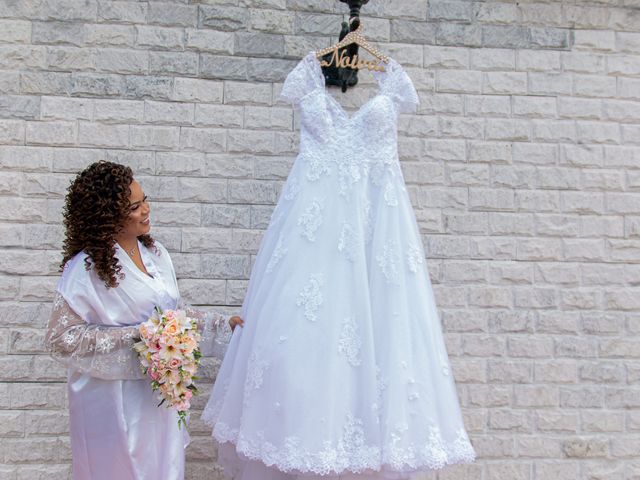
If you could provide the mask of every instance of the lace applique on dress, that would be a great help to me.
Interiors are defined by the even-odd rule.
[[[316,274],[310,276],[309,282],[307,284],[299,294],[299,297],[296,305],[303,308],[305,318],[313,322],[317,321],[317,312],[322,304],[323,302],[322,288],[324,283],[322,274]]]
[[[268,363],[259,357],[256,352],[253,352],[249,358],[245,386],[245,390],[248,391],[259,389],[263,383],[263,376],[265,371],[268,367]]]
[[[424,262],[424,258],[423,258],[421,250],[417,246],[413,244],[409,246],[407,253],[407,262],[409,270],[413,273],[417,273]]]
[[[376,255],[376,259],[380,268],[388,283],[395,284],[399,282],[400,277],[398,265],[399,261],[398,260],[397,245],[393,241],[389,241],[384,245],[382,253]]]
[[[360,244],[357,231],[347,222],[343,222],[343,223],[338,242],[338,250],[351,262],[355,261],[358,253]]]
[[[365,241],[366,244],[369,244],[373,236],[373,223],[372,206],[369,200],[365,199],[363,203],[363,215],[364,217],[363,221],[364,225]]]
[[[312,242],[316,241],[316,232],[323,223],[323,218],[322,214],[323,210],[323,200],[315,199],[306,209],[304,213],[299,218],[297,223],[302,229],[301,234],[308,240]]]
[[[294,200],[300,191],[301,187],[300,183],[297,177],[293,177],[288,180],[286,190],[285,188],[284,198],[289,201]]]
[[[280,261],[286,254],[288,251],[288,249],[284,247],[283,236],[282,231],[278,237],[278,241],[270,259],[266,267],[266,273],[271,273]]]
[[[384,197],[386,204],[394,207],[398,205],[398,200],[395,188],[392,183],[387,183],[386,187],[385,185]]]
[[[344,355],[348,363],[352,366],[356,367],[361,364],[360,352],[362,341],[359,334],[358,327],[353,318],[348,317],[343,322],[341,335],[338,344],[338,352]]]

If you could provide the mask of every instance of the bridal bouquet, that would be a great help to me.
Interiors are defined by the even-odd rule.
[[[198,345],[201,337],[197,327],[197,320],[187,316],[184,310],[162,310],[158,306],[151,318],[139,325],[140,341],[134,344],[134,348],[138,353],[143,373],[150,378],[153,391],[159,391],[159,406],[166,402],[168,407],[176,409],[178,413],[178,426],[186,425],[191,397],[197,394],[197,388],[193,382],[197,379],[195,375],[200,362],[201,354]]]

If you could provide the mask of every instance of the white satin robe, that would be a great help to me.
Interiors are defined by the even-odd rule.
[[[85,270],[86,253],[79,253],[68,262],[58,283],[56,300],[47,331],[47,346],[54,357],[69,366],[68,387],[71,443],[73,460],[73,479],[81,480],[182,480],[184,476],[184,449],[190,440],[185,428],[179,429],[175,410],[158,406],[157,394],[152,392],[149,381],[141,374],[137,357],[131,348],[138,324],[148,319],[155,306],[170,310],[178,306],[179,294],[175,273],[168,251],[156,240],[157,252],[139,243],[142,260],[151,277],[139,270],[123,249],[116,245],[116,256],[125,275],[116,288],[106,288],[93,269]],[[225,348],[217,348],[227,340],[216,328],[224,329],[225,323],[219,315],[208,319],[201,346],[202,353],[220,353]]]

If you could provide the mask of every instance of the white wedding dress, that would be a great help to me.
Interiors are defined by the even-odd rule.
[[[397,151],[397,114],[413,110],[419,100],[408,75],[393,59],[383,72],[375,72],[379,92],[350,117],[327,92],[318,59],[310,52],[287,77],[281,95],[299,108],[301,129],[300,152],[287,181],[257,255],[242,312],[246,325],[234,334],[202,418],[211,425],[218,448],[218,461],[231,478],[246,480],[408,478],[415,472],[439,469],[447,465],[473,461],[476,456],[465,431],[426,265],[419,231],[402,176]]]

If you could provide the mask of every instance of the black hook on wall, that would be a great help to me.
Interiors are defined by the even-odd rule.
[[[357,85],[358,79],[356,69],[340,67],[333,65],[322,67],[326,85],[331,85],[340,86],[343,92],[346,92],[347,88]],[[339,0],[343,3],[347,3],[349,7],[349,22],[343,22],[339,38],[341,41],[350,31],[354,31],[360,26],[360,20],[359,16],[361,7],[369,2],[369,0]],[[339,50],[338,55],[341,51],[346,50],[345,55],[348,59],[358,54],[358,44],[352,44]],[[330,59],[331,53],[322,58],[328,62]]]

